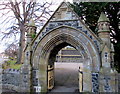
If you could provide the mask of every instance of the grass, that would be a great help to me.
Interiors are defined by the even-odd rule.
[[[16,64],[14,65],[10,65],[10,68],[13,69],[20,69],[22,65],[23,64]]]
[[[22,65],[23,64],[16,64],[16,60],[15,59],[11,59],[7,61],[3,64],[3,69],[20,69]]]

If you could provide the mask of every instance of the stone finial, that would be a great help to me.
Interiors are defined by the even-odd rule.
[[[31,19],[28,24],[27,27],[27,36],[26,34],[27,38],[27,42],[29,43],[33,40],[36,35],[36,28],[37,28],[33,19]]]
[[[32,18],[28,24],[28,26],[35,26],[36,27],[35,23],[33,19]]]
[[[109,20],[103,12],[101,12],[101,14],[99,18],[98,23],[101,22],[111,22]]]
[[[110,28],[109,30],[110,25],[110,21],[109,20],[103,12],[102,12],[99,18],[98,23],[98,32],[110,32]]]

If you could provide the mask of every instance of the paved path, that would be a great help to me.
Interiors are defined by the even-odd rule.
[[[79,88],[78,90],[79,86],[78,81],[79,81],[78,77],[78,73],[79,65],[82,69],[82,64],[80,63],[55,63],[55,87],[47,94],[55,94],[59,93],[57,94],[62,93],[62,94],[64,93],[66,94],[67,92],[71,94],[73,93],[74,94],[79,94]]]
[[[68,93],[73,94],[79,94],[78,89],[77,87],[72,87],[60,86],[55,86],[53,90],[52,90],[47,94],[58,94],[56,93],[60,94],[59,93],[65,94],[63,93],[68,94],[66,93],[70,94]]]

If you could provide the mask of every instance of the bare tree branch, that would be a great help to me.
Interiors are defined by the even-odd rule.
[[[26,31],[25,26],[28,22],[29,24],[29,22],[32,17],[35,21],[35,22],[40,24],[44,22],[48,19],[51,13],[49,12],[51,12],[49,8],[52,4],[52,3],[45,2],[41,3],[42,2],[38,3],[40,2],[34,2],[34,0],[30,0],[30,2],[26,2],[26,0],[21,1],[23,2],[18,2],[18,0],[8,0],[7,2],[3,2],[0,4],[2,7],[1,6],[0,11],[3,11],[1,17],[7,16],[6,17],[3,21],[2,24],[11,23],[11,24],[10,28],[6,29],[7,32],[3,32],[4,37],[1,39],[10,38],[14,36],[15,39],[17,34],[18,35],[20,32],[19,48],[19,57],[18,55],[19,60],[18,60],[19,62],[22,56],[21,51],[22,53],[25,43],[25,33]],[[9,16],[9,13],[13,13],[13,17],[11,14]]]

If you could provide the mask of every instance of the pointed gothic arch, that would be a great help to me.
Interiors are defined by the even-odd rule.
[[[99,72],[100,66],[100,61],[99,52],[91,39],[82,32],[76,29],[65,26],[64,26],[54,29],[43,37],[44,38],[40,41],[39,42],[35,49],[34,54],[33,52],[33,57],[32,61],[33,67],[38,69],[40,74],[39,73],[40,83],[44,83],[42,87],[42,88],[47,90],[47,67],[50,59],[53,64],[55,56],[60,49],[68,45],[70,45],[72,46],[82,54],[84,58],[84,63],[83,61],[84,67],[89,67],[88,70],[84,71],[85,72],[84,76],[89,75],[87,79],[85,80],[83,81],[84,83],[83,87],[87,86],[86,85],[86,82],[90,85],[89,88],[86,88],[86,91],[91,91],[92,89],[92,84],[91,80],[92,78],[91,73],[98,72]],[[55,49],[56,53],[54,51]],[[86,81],[87,80],[88,80],[88,82]]]

